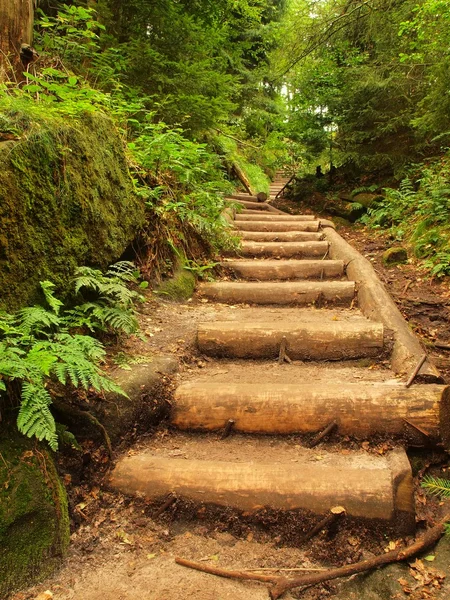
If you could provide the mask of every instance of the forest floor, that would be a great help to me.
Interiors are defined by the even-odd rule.
[[[156,504],[110,492],[106,485],[110,464],[104,448],[90,440],[83,440],[83,454],[62,456],[60,468],[70,496],[72,536],[69,554],[59,572],[42,584],[13,595],[11,600],[24,600],[52,598],[59,600],[178,600],[182,598],[201,600],[267,600],[268,594],[265,584],[234,581],[207,575],[176,565],[173,557],[178,556],[231,569],[295,569],[279,573],[298,575],[302,569],[317,569],[354,562],[391,549],[402,542],[383,526],[347,523],[331,534],[322,532],[305,545],[300,542],[304,523],[295,523],[295,517],[266,511],[257,518],[226,509],[214,509],[178,500],[158,515],[162,502]],[[197,322],[220,319],[221,314],[239,309],[195,298],[185,303],[169,303],[151,296],[140,314],[142,329],[147,335],[147,342],[137,339],[129,340],[120,350],[123,355],[162,354],[172,353],[179,359],[180,371],[167,385],[165,393],[168,397],[178,382],[205,377],[222,381],[253,380],[260,373],[258,363],[246,360],[244,371],[239,361],[214,362],[199,354],[194,343]],[[438,282],[428,279],[415,261],[387,268],[381,263],[381,253],[392,244],[387,236],[355,226],[339,229],[339,233],[371,261],[380,278],[387,286],[405,317],[425,344],[446,379],[450,383],[450,351],[435,348],[436,342],[450,345],[450,286],[447,280]],[[142,436],[127,436],[117,451],[132,453],[142,447],[180,457],[195,457],[198,449],[187,434],[169,432],[164,424]],[[390,370],[367,360],[326,367],[328,376],[332,368],[335,382],[361,379],[379,381],[392,377]],[[264,375],[274,382],[320,379],[324,367],[317,363],[282,365],[267,360]],[[394,445],[390,439],[359,440],[331,436],[325,450],[345,454],[354,450],[382,455]],[[410,454],[416,478],[426,471],[445,476],[448,464],[445,453],[419,450]],[[334,582],[317,587],[284,595],[286,599],[318,600],[335,596],[340,584]],[[432,523],[438,504],[417,486],[416,501],[419,523]],[[217,449],[218,434],[208,434],[203,439],[209,453],[230,451],[225,442]],[[252,436],[252,452],[263,453],[273,442],[273,438]],[[233,435],[233,449],[248,457],[248,436]],[[298,436],[288,436],[283,452],[294,454],[305,440]],[[240,307],[240,319],[250,309]],[[320,459],[321,446],[316,451]],[[273,308],[274,319],[278,309]]]

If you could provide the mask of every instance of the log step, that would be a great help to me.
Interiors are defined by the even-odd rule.
[[[225,268],[230,269],[240,278],[254,280],[264,280],[315,279],[343,277],[344,272],[344,262],[339,260],[297,260],[293,259],[287,260],[275,260],[267,259],[265,260],[233,260],[221,262],[221,266]],[[318,235],[305,233],[304,235]]]
[[[310,232],[318,232],[320,223],[319,221],[298,221],[294,222],[282,221],[252,221],[247,220],[245,221],[234,221],[233,224],[234,228],[241,231],[273,232],[305,231]]]
[[[349,306],[355,297],[355,283],[350,281],[324,281],[312,282],[307,281],[293,282],[274,282],[222,282],[201,284],[198,289],[199,295],[210,300],[226,303],[246,303],[266,305],[272,304],[283,305],[304,305],[322,301],[330,303]]]
[[[249,231],[251,232],[244,231],[239,234],[241,239],[251,241],[260,241],[264,242],[271,241],[287,242],[302,241],[320,241],[324,240],[324,234],[320,232],[291,231],[285,232],[267,232]]]
[[[245,200],[238,200],[237,203],[245,207],[245,210],[258,211],[267,211],[269,210],[269,206],[268,204],[264,202],[260,202]]]
[[[182,384],[176,390],[170,423],[179,428],[209,431],[223,429],[230,419],[234,421],[233,430],[248,433],[276,434],[311,433],[322,430],[334,420],[337,424],[337,430],[340,435],[354,435],[365,438],[375,434],[406,435],[421,445],[444,438],[447,445],[450,434],[450,387],[437,385],[417,385],[407,388],[401,384],[372,383],[336,384],[331,383],[297,384],[265,383],[211,383],[203,381]],[[419,434],[423,430],[429,436]]]
[[[252,195],[243,193],[239,194],[234,194],[227,196],[227,199],[231,200],[235,200],[247,202],[252,202],[256,203],[259,202],[259,201],[256,195]]]
[[[384,457],[374,456],[363,453],[346,456],[321,453],[322,461],[315,460],[316,453],[305,451],[299,454],[296,462],[282,462],[278,460],[270,462],[240,462],[219,460],[158,457],[149,452],[124,457],[117,463],[110,480],[110,486],[123,493],[155,500],[173,492],[176,496],[205,504],[213,504],[253,512],[265,507],[277,510],[302,510],[318,514],[326,513],[337,504],[343,506],[350,517],[375,519],[391,523],[400,531],[411,532],[414,526],[414,506],[411,468],[404,450],[396,450]]]
[[[263,322],[238,322],[228,321],[198,324],[197,339],[199,350],[207,355],[220,357],[251,358],[278,358],[282,341],[286,347],[286,354],[292,359],[305,360],[346,360],[356,358],[377,356],[382,352],[384,345],[384,330],[382,324],[365,320],[357,321],[323,321],[317,322],[297,322],[293,321]]]
[[[329,243],[325,241],[299,242],[254,242],[245,240],[241,243],[241,247],[238,251],[239,256],[256,257],[262,257],[266,256],[279,257],[321,257],[325,257],[329,248]]]
[[[276,214],[260,214],[249,213],[245,214],[236,214],[235,221],[274,221],[281,222],[285,221],[290,222],[301,221],[313,221],[316,219],[314,215],[298,215]]]

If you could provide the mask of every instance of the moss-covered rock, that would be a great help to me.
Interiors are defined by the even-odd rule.
[[[0,432],[0,598],[4,598],[10,591],[32,583],[50,574],[59,564],[67,548],[69,541],[69,524],[66,493],[57,475],[53,461],[46,449],[15,432],[11,425],[11,430],[5,431],[5,426]]]
[[[406,263],[408,258],[406,249],[402,247],[392,247],[385,251],[382,256],[383,265],[387,266]]]
[[[165,298],[176,301],[184,301],[190,298],[194,292],[196,283],[196,279],[193,273],[187,270],[180,264],[175,270],[174,275],[159,285],[155,290],[155,292]]]
[[[1,293],[0,308],[14,309],[39,299],[39,281],[50,279],[56,283],[58,294],[67,295],[69,281],[78,265],[91,265],[103,268],[118,259],[133,239],[144,218],[143,202],[134,193],[126,162],[122,141],[111,120],[101,115],[87,115],[81,120],[51,120],[25,133],[19,141],[0,143],[0,285]]]

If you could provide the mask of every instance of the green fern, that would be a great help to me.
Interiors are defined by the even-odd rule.
[[[58,446],[58,438],[56,432],[56,427],[54,419],[49,407],[52,402],[51,396],[43,385],[39,385],[39,383],[24,382],[22,385],[22,393],[21,404],[17,421],[18,427],[20,431],[29,437],[36,437],[39,441],[46,440],[52,449],[56,450]]]
[[[60,310],[63,306],[63,302],[54,296],[54,292],[55,286],[51,281],[44,281],[39,283],[43,291],[46,300],[48,304],[55,314],[58,315]]]
[[[85,267],[79,270],[75,287],[79,291],[84,288],[99,294],[97,301],[87,302],[70,310],[64,310],[63,304],[54,294],[55,285],[47,280],[41,284],[48,308],[41,306],[26,307],[13,315],[0,311],[0,394],[8,393],[10,382],[21,381],[21,399],[17,421],[18,429],[27,436],[47,441],[52,449],[57,450],[58,438],[55,422],[50,409],[52,402],[51,392],[52,382],[67,386],[100,392],[112,392],[125,395],[121,388],[103,373],[100,366],[105,357],[105,349],[97,339],[82,333],[83,329],[97,330],[102,329],[111,332],[121,331],[134,334],[138,329],[138,324],[134,311],[134,302],[142,298],[136,291],[127,288],[127,282],[136,281],[136,272],[132,263],[122,262],[110,267],[105,276],[99,271]]]

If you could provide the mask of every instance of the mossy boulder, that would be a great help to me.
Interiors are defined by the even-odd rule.
[[[57,292],[64,297],[70,288],[68,284],[77,266],[88,265],[102,268],[119,259],[136,234],[144,219],[143,201],[134,194],[132,181],[128,170],[122,141],[112,121],[104,115],[85,115],[79,120],[50,118],[24,133],[19,141],[0,143],[0,285],[1,293],[0,308],[12,310],[39,300],[39,281],[50,279],[57,285]]]
[[[196,279],[192,271],[185,269],[183,265],[179,264],[176,268],[172,277],[161,283],[154,291],[163,298],[175,301],[184,301],[192,297],[195,290],[196,283]]]
[[[406,263],[408,258],[407,252],[405,248],[401,247],[392,247],[385,251],[382,256],[383,265],[388,266]]]
[[[69,540],[69,524],[66,493],[58,477],[53,460],[45,448],[15,432],[3,427],[0,432],[0,599],[4,597],[13,590],[33,583],[51,574],[59,564],[68,546]]]

